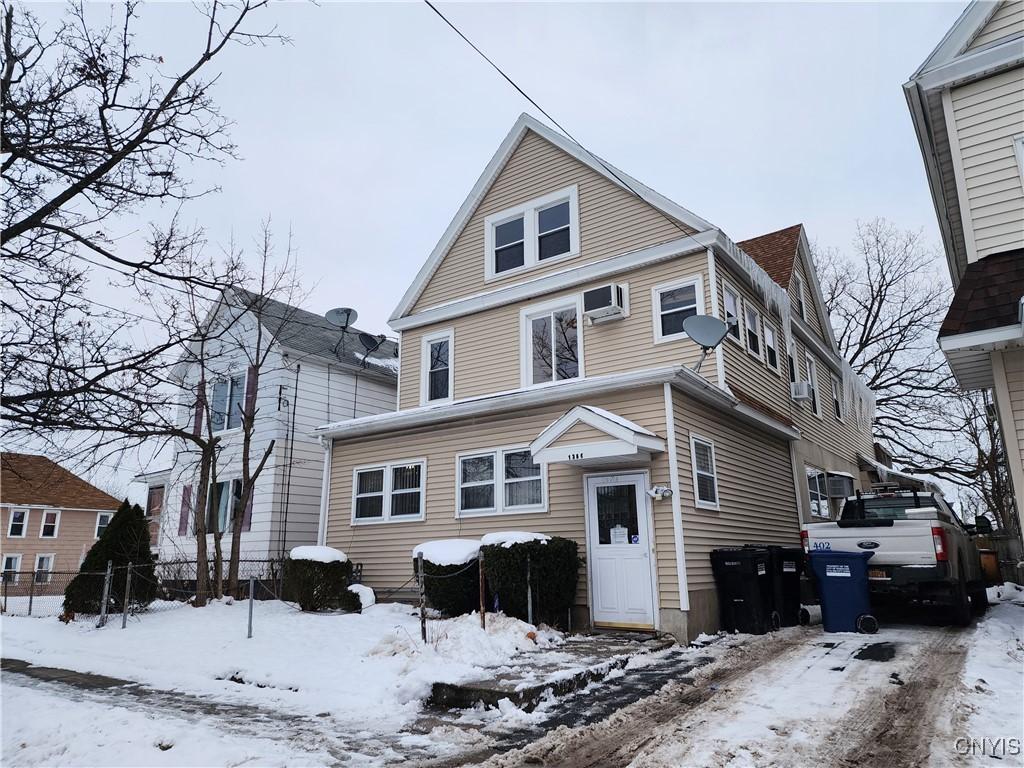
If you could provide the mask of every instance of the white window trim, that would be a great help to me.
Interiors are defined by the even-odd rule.
[[[742,347],[745,347],[745,332],[744,305],[743,298],[739,291],[731,284],[727,281],[723,279],[722,310],[722,318],[724,322],[728,322],[728,313],[726,307],[726,294],[732,294],[736,297],[737,321],[737,326],[738,338],[730,333],[726,333],[726,338]]]
[[[806,380],[814,391],[814,396],[811,401],[812,411],[819,419],[822,418],[822,403],[821,392],[818,384],[817,365],[815,360],[809,351],[805,351],[805,361],[807,373]]]
[[[779,334],[775,324],[763,318],[762,323],[762,345],[766,367],[778,374],[781,374],[781,362],[779,344]],[[767,338],[769,329],[771,331],[774,341],[772,347],[775,351],[776,365],[772,366],[769,359]]]
[[[7,538],[26,538],[29,525],[30,515],[31,510],[27,508],[16,508],[12,507],[9,511],[9,515],[7,533]],[[11,534],[11,529],[13,525],[13,518],[16,511],[25,513],[24,519],[22,525],[22,533],[19,535],[15,535]]]
[[[531,389],[554,386],[568,382],[586,379],[585,372],[582,292],[574,295],[536,304],[523,308],[520,312],[520,381],[522,389]],[[535,317],[574,307],[577,314],[578,374],[576,378],[536,383],[531,382],[532,372],[532,338],[530,323]]]
[[[800,375],[799,358],[796,341],[791,338],[790,345],[787,350],[786,372],[785,376],[791,385],[801,381]],[[793,370],[792,377],[790,377],[789,362],[790,357],[793,362]],[[793,398],[792,389],[791,391],[791,399]]]
[[[453,401],[454,387],[454,328],[447,328],[422,336],[421,341],[421,360],[420,405],[439,403],[449,403]],[[447,341],[449,350],[448,357],[448,397],[431,400],[429,396],[429,385],[430,345],[439,341]]]
[[[764,361],[764,341],[762,327],[762,316],[760,311],[751,301],[744,301],[744,321],[746,328],[743,336],[744,346],[749,354],[756,359],[760,361]],[[750,347],[749,340],[749,320],[747,316],[748,313],[752,313],[756,316],[755,325],[755,331],[758,341],[758,352],[754,352]]]
[[[455,517],[458,519],[507,515],[532,514],[547,514],[548,495],[547,488],[548,479],[547,464],[540,463],[541,504],[507,507],[504,502],[504,490],[506,480],[504,476],[504,458],[506,454],[527,451],[531,447],[527,444],[499,447],[461,453],[456,455],[455,469],[456,475],[456,505]],[[461,506],[462,475],[461,468],[461,460],[484,456],[493,456],[494,478],[492,482],[494,489],[494,507],[480,510],[463,510]],[[470,487],[486,485],[487,483],[471,483]]]
[[[242,483],[242,478],[239,476],[230,476],[232,477],[222,478],[218,477],[217,483],[228,483],[228,488],[229,502],[233,497],[233,485],[235,482]],[[214,531],[210,528],[209,521],[209,505],[213,497],[212,491],[213,485],[212,480],[208,487],[207,494],[206,526],[208,535],[213,535]],[[233,520],[229,506],[226,522],[226,529],[222,533],[230,535],[233,531]],[[241,514],[244,514],[244,510]]]
[[[61,516],[61,509],[43,509],[40,522],[39,537],[41,539],[55,539],[59,536],[59,532]],[[56,514],[56,518],[54,528],[54,532],[53,536],[43,536],[43,532],[45,525],[47,514],[52,512]]]
[[[35,555],[35,566],[32,572],[32,579],[33,583],[50,584],[55,564],[55,553],[40,553]],[[46,571],[47,577],[45,582],[40,582],[36,581],[36,575],[40,569],[39,568],[39,564],[40,558],[49,558],[49,565]]]
[[[97,512],[96,523],[94,531],[94,539],[97,540],[100,538],[99,528],[100,526],[100,518],[104,515],[109,515],[110,519],[107,523],[108,527],[115,513],[113,512]]]
[[[422,457],[405,460],[395,460],[384,463],[371,464],[354,467],[352,477],[351,512],[351,525],[355,526],[424,521],[425,517],[425,507],[427,487],[427,459]],[[409,465],[420,465],[420,511],[418,515],[402,515],[395,518],[391,518],[391,503],[393,476],[393,468]],[[383,470],[383,483],[382,518],[356,518],[356,504],[358,485],[358,473],[373,470]]]
[[[691,285],[695,287],[695,303],[696,313],[700,315],[705,314],[705,301],[702,275],[695,275],[686,278],[654,286],[651,290],[651,302],[654,343],[657,344],[690,339],[687,333],[682,332],[666,335],[662,334],[661,319],[662,313],[659,295],[663,292]]]
[[[830,393],[832,404],[833,415],[836,420],[840,422],[845,422],[845,409],[843,401],[843,393],[842,386],[837,377],[831,374],[830,379],[831,390]],[[838,417],[835,413],[837,405],[839,410]]]
[[[720,495],[717,474],[717,461],[714,441],[694,433],[690,433],[690,440],[691,466],[695,508],[715,511],[720,509]],[[713,503],[699,499],[699,493],[698,474],[696,458],[696,443],[701,443],[711,448],[712,474],[716,501]]]
[[[485,283],[530,271],[537,267],[559,262],[578,256],[580,249],[578,197],[578,185],[573,185],[487,216],[484,220],[485,250]],[[537,214],[540,209],[549,207],[563,201],[569,201],[570,248],[567,253],[541,261],[538,259],[537,246],[538,235]],[[524,221],[524,266],[499,272],[495,272],[494,257],[494,227],[521,216]]]
[[[0,574],[5,574],[10,571],[13,575],[12,581],[10,583],[15,584],[19,583],[23,557],[21,553],[4,553],[3,557],[4,561],[0,566],[5,565],[7,558],[16,558],[16,566],[12,569],[3,568]]]
[[[805,286],[804,280],[799,274],[794,271],[792,278],[797,282],[798,289],[797,291],[798,297],[795,309],[797,309],[796,315],[803,321],[807,320],[806,314],[807,304]]]
[[[805,486],[808,492],[809,506],[808,516],[824,519],[829,519],[831,516],[831,507],[827,492],[827,473],[825,470],[812,465],[805,464]],[[824,515],[815,512],[815,499],[811,496],[809,482],[810,477],[809,470],[824,477],[826,485],[826,490],[824,496],[824,505],[826,511]],[[820,495],[820,490],[816,490],[815,493]]]
[[[1013,145],[1019,173],[1022,185],[1024,185],[1024,133],[1018,134],[1013,137]]]
[[[212,434],[219,435],[240,432],[244,426],[241,424],[237,427],[228,427],[230,413],[229,413],[231,401],[231,380],[238,375],[242,375],[242,393],[241,402],[244,408],[247,393],[248,381],[248,371],[244,369],[241,371],[233,371],[221,376],[217,376],[208,386],[207,390],[210,404],[208,415],[212,421],[213,409],[213,394],[215,385],[220,382],[226,380],[228,384],[227,400],[225,404],[224,428],[218,430],[214,430]]]

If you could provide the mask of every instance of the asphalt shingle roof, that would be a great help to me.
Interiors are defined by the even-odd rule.
[[[991,329],[1019,323],[1019,302],[1024,293],[1024,248],[991,255],[969,265],[963,275],[939,332],[940,337]]]
[[[799,224],[746,240],[738,243],[739,247],[753,258],[768,274],[772,279],[782,287],[788,289],[794,267],[801,231],[804,225]]]
[[[96,487],[42,455],[3,452],[0,456],[0,504],[30,504],[69,508],[105,510],[116,510],[120,505],[120,501]]]

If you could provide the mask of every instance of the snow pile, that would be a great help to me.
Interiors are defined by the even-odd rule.
[[[375,594],[372,589],[361,584],[352,584],[348,586],[348,590],[358,595],[362,610],[374,605],[376,602]]]
[[[990,604],[995,604],[1001,602],[1007,602],[1014,603],[1018,605],[1024,605],[1024,587],[1012,582],[1006,582],[1002,585],[987,588],[988,600]]]
[[[290,558],[293,560],[301,560],[314,561],[323,563],[340,562],[345,562],[348,560],[347,556],[344,552],[330,547],[322,546],[314,546],[308,545],[294,547],[290,552]]]
[[[415,560],[421,553],[425,560],[440,566],[467,564],[478,557],[481,544],[480,540],[462,539],[446,539],[424,542],[413,548],[412,555]]]
[[[535,541],[539,541],[545,543],[550,540],[549,536],[540,533],[517,531],[508,531],[485,534],[481,539],[481,545],[488,546],[500,545],[504,548],[508,548],[517,543],[525,543]]]

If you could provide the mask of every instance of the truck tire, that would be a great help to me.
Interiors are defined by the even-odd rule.
[[[951,620],[954,625],[964,627],[970,624],[972,611],[965,578],[962,570],[958,575],[958,579],[957,583],[951,590],[952,603],[950,609],[950,616]]]
[[[971,611],[974,616],[982,616],[986,613],[988,606],[987,591],[983,583],[970,591],[970,599]]]

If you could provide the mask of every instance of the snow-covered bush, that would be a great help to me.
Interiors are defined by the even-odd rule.
[[[340,609],[351,612],[360,612],[361,606],[359,596],[348,589],[351,582],[353,566],[343,552],[327,547],[306,546],[294,548],[284,563],[284,593],[285,599],[297,602],[302,610],[311,612]]]
[[[508,534],[495,534],[484,537],[483,556],[485,580],[501,611],[508,615],[524,620],[528,618],[527,603],[527,558],[529,560],[533,605],[533,618],[535,623],[543,622],[553,626],[565,626],[575,599],[579,569],[582,563],[576,541],[564,538],[512,532]]]
[[[424,560],[425,590],[427,603],[450,618],[479,609],[479,571],[477,560],[480,544],[479,540],[459,539],[424,542],[413,549],[413,568],[416,573],[418,555],[422,553]]]

